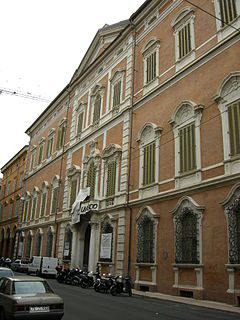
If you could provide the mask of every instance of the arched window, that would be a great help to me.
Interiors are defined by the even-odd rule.
[[[39,228],[36,234],[36,241],[35,254],[36,256],[40,256],[41,254],[41,250],[42,238],[42,234],[40,230]]]
[[[46,252],[46,256],[49,257],[53,256],[52,255],[53,239],[53,233],[51,229],[52,228],[49,228],[47,234]]]
[[[27,260],[30,259],[31,254],[32,242],[32,234],[29,230],[27,237],[26,242],[27,240],[26,247],[26,258]]]
[[[154,263],[156,258],[156,249],[157,229],[157,220],[159,217],[159,215],[155,214],[150,207],[146,207],[141,210],[137,217],[137,263]]]

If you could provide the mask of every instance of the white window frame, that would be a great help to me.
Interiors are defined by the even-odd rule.
[[[232,72],[223,80],[218,89],[217,95],[214,98],[218,105],[219,110],[221,114],[222,124],[223,148],[224,146],[224,160],[225,174],[227,175],[237,173],[240,171],[240,157],[237,156],[232,158],[230,155],[230,140],[229,133],[228,110],[228,106],[233,104],[236,101],[240,100],[240,71],[236,72]]]
[[[91,96],[92,101],[91,106],[92,104],[91,120],[91,124],[94,126],[99,125],[100,121],[101,121],[102,113],[103,104],[104,96],[104,91],[105,87],[103,85],[97,84],[92,91]],[[95,101],[98,95],[100,95],[101,99],[100,112],[99,119],[93,123],[94,114],[95,106]]]
[[[119,112],[121,104],[122,104],[123,98],[123,82],[124,78],[125,70],[116,70],[110,80],[111,86],[111,108],[112,112]],[[121,82],[120,89],[120,102],[118,106],[113,107],[114,93],[114,86],[119,82]]]
[[[68,208],[70,209],[71,195],[72,189],[71,191],[72,181],[77,181],[76,188],[76,195],[75,195],[76,197],[79,191],[80,184],[80,180],[81,168],[79,166],[75,165],[74,165],[69,169],[68,170],[67,174],[68,178],[68,182],[69,186],[68,188],[69,192],[68,197]]]
[[[201,181],[201,155],[200,132],[200,126],[203,108],[203,106],[196,104],[190,101],[183,101],[175,110],[172,116],[172,118],[169,122],[173,127],[175,150],[175,188],[180,188],[192,185]],[[180,174],[180,145],[179,130],[184,127],[191,124],[195,124],[195,133],[196,155],[196,169],[190,172],[185,172],[187,173]]]
[[[85,112],[87,104],[83,102],[80,102],[76,108],[75,111],[75,136],[78,138],[80,138],[83,130],[84,130],[85,116],[86,112]],[[78,126],[79,116],[82,112],[83,114],[83,118],[81,131],[82,132],[78,133]]]
[[[121,146],[116,144],[110,144],[108,147],[104,148],[102,156],[102,158],[104,161],[104,173],[105,171],[104,180],[104,196],[106,199],[107,195],[107,189],[108,169],[108,164],[112,162],[116,162],[115,190],[114,195],[108,197],[110,198],[114,198],[118,195],[119,185],[119,178],[120,166],[120,162],[121,158],[122,150]]]
[[[137,141],[139,145],[139,151],[140,155],[139,160],[139,197],[142,198],[154,195],[158,193],[159,168],[159,156],[160,138],[162,130],[162,128],[157,126],[153,123],[147,122],[149,123],[145,123],[141,130],[139,132],[137,137]],[[143,185],[143,171],[144,151],[144,147],[149,144],[155,142],[155,176],[154,183],[153,183],[149,185]]]
[[[38,201],[39,189],[36,187],[34,187],[32,192],[31,211],[31,215],[30,220],[35,220],[36,218],[37,211]],[[36,200],[35,212],[33,212],[34,204],[34,202],[35,198]]]
[[[222,41],[230,35],[237,32],[237,30],[235,30],[240,28],[240,1],[238,0],[236,0],[236,6],[237,14],[238,14],[237,18],[232,21],[229,25],[224,25],[226,26],[222,27],[221,17],[221,13],[219,0],[212,0],[213,4],[214,3],[216,18],[217,16],[216,22],[217,34],[218,42]]]
[[[175,63],[176,71],[180,70],[195,59],[195,47],[194,26],[194,20],[195,16],[194,13],[194,9],[189,7],[186,7],[180,11],[176,17],[172,20],[171,25],[174,30],[175,46]],[[188,24],[190,24],[191,49],[186,55],[180,58],[179,55],[179,32],[182,28],[186,26]]]
[[[150,91],[158,85],[159,79],[159,59],[160,41],[155,37],[154,37],[148,41],[144,46],[141,51],[141,52],[143,56],[143,82],[143,94],[145,94]],[[151,81],[147,82],[147,59],[150,55],[154,54],[155,51],[156,53],[156,73],[155,77]]]

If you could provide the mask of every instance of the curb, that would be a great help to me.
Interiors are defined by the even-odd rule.
[[[213,301],[205,300],[199,300],[195,299],[169,295],[153,292],[144,292],[136,290],[133,289],[133,294],[145,297],[154,298],[162,300],[166,300],[174,302],[176,302],[193,305],[201,307],[209,308],[224,311],[238,313],[240,314],[240,309],[239,307],[230,305],[223,303]]]

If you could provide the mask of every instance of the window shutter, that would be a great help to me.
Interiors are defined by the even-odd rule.
[[[115,194],[116,180],[116,161],[113,161],[108,164],[107,182],[107,197],[116,195]]]
[[[51,213],[56,213],[57,209],[58,192],[58,187],[57,187],[55,188],[54,189],[52,195],[52,208]]]
[[[196,156],[195,135],[195,126],[196,125],[192,124],[179,130],[180,146],[180,173],[182,173],[190,171],[196,169]]]
[[[113,101],[113,107],[115,107],[119,105],[120,103],[121,86],[121,81],[117,82],[114,86]]]
[[[226,23],[227,24],[233,21],[237,16],[236,4],[236,0],[220,0],[220,11],[221,13],[222,27],[224,27]]]
[[[41,212],[41,217],[43,217],[45,213],[46,199],[47,193],[44,192],[42,195],[42,199]]]
[[[155,180],[155,142],[144,147],[144,151],[143,168],[143,185],[147,185],[153,183]]]
[[[228,107],[228,113],[229,129],[230,149],[230,154],[231,156],[235,156],[240,154],[240,101],[237,102]]]
[[[100,118],[100,114],[101,102],[101,98],[99,94],[96,97],[94,105],[94,108],[93,123],[99,122],[98,121]]]
[[[75,201],[76,197],[77,184],[77,180],[75,179],[71,181],[71,187],[70,202],[70,209]]]
[[[83,118],[83,112],[81,112],[78,116],[77,130],[77,134],[80,134],[82,132]]]
[[[94,199],[95,189],[95,182],[96,172],[96,168],[93,162],[92,162],[89,167],[89,169],[87,175],[87,187],[90,187],[90,198],[91,200]]]
[[[36,206],[37,199],[35,196],[33,199],[32,211],[31,215],[31,219],[34,219],[35,218]]]

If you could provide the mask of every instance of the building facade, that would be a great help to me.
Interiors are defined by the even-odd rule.
[[[1,168],[1,172],[3,176],[1,183],[0,206],[0,256],[6,258],[12,259],[16,257],[17,232],[19,224],[19,220],[21,216],[21,201],[26,160],[27,152],[27,146],[24,146],[18,153]]]
[[[135,288],[197,298],[239,303],[240,289],[240,138],[240,75],[239,47],[240,7],[239,1],[196,1],[192,4],[181,0],[147,0],[129,19],[110,26],[106,25],[98,31],[70,82],[27,131],[30,138],[26,176],[24,187],[24,209],[19,232],[18,253],[26,258],[36,255],[55,255],[65,264],[94,270],[98,264],[102,272],[110,272],[114,274],[130,274],[135,282]]]

